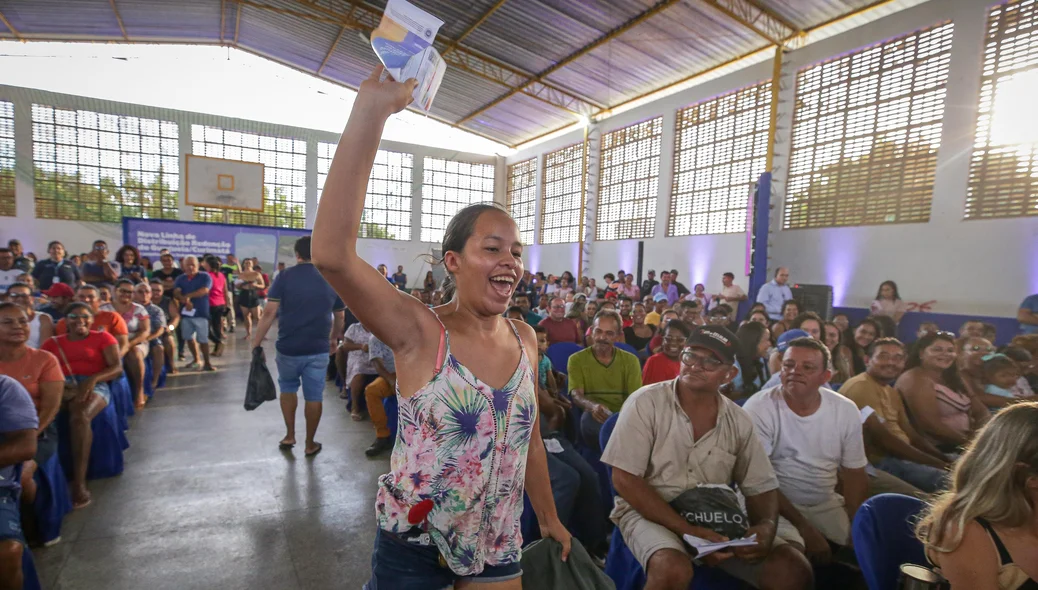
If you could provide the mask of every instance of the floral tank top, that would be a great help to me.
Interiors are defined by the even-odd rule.
[[[480,381],[451,355],[449,335],[443,327],[439,370],[432,380],[407,399],[398,396],[399,412],[397,438],[391,458],[391,472],[380,477],[376,503],[376,519],[381,530],[404,534],[413,528],[408,519],[408,510],[426,498],[434,505],[421,527],[435,543],[448,567],[459,577],[481,574],[485,564],[506,565],[520,561],[522,541],[520,532],[527,454],[536,412],[536,399],[533,370],[515,326],[511,325],[521,349],[520,363],[506,385],[498,390]]]

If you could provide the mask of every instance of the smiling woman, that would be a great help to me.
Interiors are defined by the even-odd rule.
[[[556,515],[548,474],[546,452],[540,436],[533,360],[538,356],[534,330],[523,322],[502,317],[524,268],[518,227],[507,213],[491,205],[473,205],[459,211],[445,227],[441,261],[448,275],[445,291],[453,289],[453,297],[433,310],[398,289],[359,257],[357,247],[367,182],[386,120],[409,104],[415,81],[380,80],[381,67],[363,84],[331,164],[315,222],[312,247],[313,263],[372,334],[391,348],[396,358],[399,426],[389,473],[379,479],[376,506],[378,528],[372,562],[372,588],[392,582],[397,589],[442,588],[477,579],[489,589],[520,589],[522,535],[518,534],[524,487],[536,512],[542,535],[562,542],[564,560],[569,553],[570,535]]]

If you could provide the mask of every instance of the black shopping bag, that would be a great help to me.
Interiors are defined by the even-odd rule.
[[[255,347],[252,352],[252,359],[248,379],[244,408],[248,411],[254,410],[265,401],[272,401],[276,399],[276,391],[274,382],[266,365],[263,347]]]

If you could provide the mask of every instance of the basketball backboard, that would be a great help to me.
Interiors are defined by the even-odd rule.
[[[263,192],[264,164],[191,155],[186,156],[185,193],[185,201],[187,205],[263,212]]]

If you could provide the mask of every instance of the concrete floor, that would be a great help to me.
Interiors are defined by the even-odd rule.
[[[125,471],[120,477],[90,482],[93,504],[66,516],[59,545],[33,551],[44,590],[130,590],[245,589],[312,590],[361,588],[370,574],[370,558],[374,535],[374,499],[377,476],[388,471],[388,457],[369,461],[362,452],[375,437],[370,422],[352,422],[333,384],[326,385],[324,414],[317,437],[324,450],[311,460],[303,457],[302,398],[297,418],[297,445],[292,453],[278,450],[284,428],[277,400],[248,413],[242,408],[250,354],[240,325],[223,357],[213,362],[220,369],[216,374],[188,373],[169,379],[144,411],[131,419]],[[272,334],[266,345],[271,371],[275,373]]]

